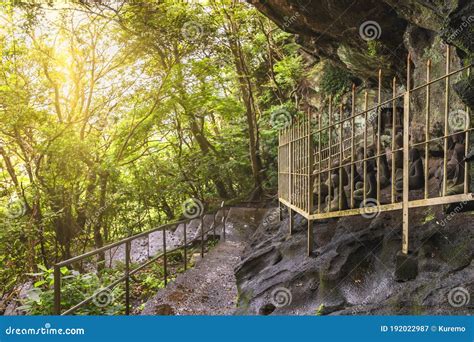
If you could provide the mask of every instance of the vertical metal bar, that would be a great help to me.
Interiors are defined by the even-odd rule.
[[[130,314],[130,275],[129,277],[130,269],[130,257],[131,245],[131,241],[127,241],[125,247],[125,314],[128,315]]]
[[[395,142],[396,134],[396,117],[397,113],[396,104],[396,78],[394,77],[392,81],[392,134],[391,151],[392,155],[391,170],[391,202],[395,204],[395,179],[396,175],[395,171],[396,163],[396,151],[395,153],[396,146]]]
[[[184,224],[183,229],[184,248],[184,270],[187,270],[187,223],[185,220]]]
[[[467,156],[469,152],[469,144],[470,146],[469,139],[470,117],[470,110],[469,106],[466,105],[466,125],[465,130],[466,128],[465,137],[465,156]],[[467,194],[469,191],[469,168],[471,167],[469,163],[468,162],[464,162],[464,194]],[[468,68],[467,71],[467,79],[469,79],[470,75],[470,68]]]
[[[309,156],[307,152],[308,148],[307,132],[306,128],[307,126],[307,122],[303,120],[303,126],[302,135],[303,139],[302,142],[302,147],[303,147],[301,159],[302,165],[302,174],[307,175],[308,173],[307,164]],[[302,195],[301,193],[303,205],[302,210],[303,208],[305,212],[310,212],[307,209],[308,204],[307,201],[308,198],[306,188],[307,190],[307,183],[308,177],[306,176],[302,176]]]
[[[278,156],[277,154],[278,166],[278,200],[282,197],[281,190],[282,185],[281,178],[281,170],[282,172],[281,165],[281,157],[280,153],[281,145],[281,130],[278,130],[278,146],[277,150]]]
[[[306,177],[302,175],[306,174],[305,167],[305,156],[306,144],[304,124],[304,119],[303,121],[300,130],[300,169],[300,201],[301,205],[300,208],[306,211],[305,207],[306,203],[306,199],[305,198],[306,196],[304,190]]]
[[[328,181],[327,179],[328,187],[328,202],[326,207],[326,211],[329,212],[330,211],[331,199],[331,176],[332,154],[332,96],[330,96],[329,101],[329,130],[328,159]]]
[[[322,164],[322,160],[321,139],[321,133],[322,135],[321,126],[321,113],[322,112],[318,113],[318,213],[320,213],[321,209],[321,182]]]
[[[311,213],[310,201],[311,193],[309,189],[309,185],[311,180],[312,174],[311,175],[312,165],[311,167],[313,156],[310,148],[311,140],[311,136],[309,132],[309,125],[310,123],[309,116],[306,118],[305,129],[306,138],[307,136],[305,147],[305,154],[303,157],[306,165],[305,166],[308,176],[305,180],[305,193],[302,195],[305,196],[305,206],[307,210],[308,215],[312,214]]]
[[[54,268],[54,314],[56,315],[60,315],[61,313],[61,278],[60,267],[55,265]]]
[[[427,84],[426,89],[426,96],[425,119],[425,154],[424,181],[425,181],[424,188],[424,198],[427,199],[429,194],[429,188],[428,190],[429,184],[429,142],[430,136],[429,132],[430,128],[430,83],[429,85],[430,80],[430,76],[431,60],[427,60],[426,80]]]
[[[204,215],[201,215],[201,258],[205,257],[204,256],[204,224]]]
[[[301,175],[300,177],[301,171],[301,159],[300,161],[301,155],[301,142],[302,142],[300,138],[301,136],[301,124],[299,121],[297,128],[296,137],[297,141],[296,145],[297,151],[296,150],[297,155],[296,162],[296,173],[299,173],[296,177],[296,181],[297,181],[296,185],[297,207],[301,208]]]
[[[305,140],[301,140],[302,135],[301,128],[301,121],[298,126],[298,134],[297,132],[298,140],[298,145],[297,143],[298,149],[298,155],[297,166],[298,178],[297,176],[298,182],[297,186],[298,200],[298,207],[301,208],[303,207],[302,202],[301,195],[302,183],[302,179],[301,175],[303,170],[302,169],[301,164],[302,148],[304,141]]]
[[[306,177],[301,175],[305,173],[304,168],[304,151],[306,140],[305,142],[304,135],[304,131],[302,128],[305,126],[300,123],[299,142],[300,149],[299,150],[299,195],[300,201],[299,199],[300,204],[299,207],[304,210],[305,210],[304,205],[304,193],[301,192],[304,188],[304,180]]]
[[[282,171],[284,171],[284,174],[282,174],[282,181],[284,182],[284,186],[282,189],[282,196],[286,201],[288,198],[289,176],[288,171],[289,173],[288,150],[287,133],[287,129],[285,129],[282,140],[283,140],[282,145],[283,143],[282,148],[281,157],[283,161],[282,164]]]
[[[292,122],[289,129],[289,136],[288,149],[289,169],[289,177],[288,175],[289,180],[288,195],[288,200],[290,204],[293,204],[293,183],[292,185],[293,179],[293,174],[292,176],[293,170],[293,150],[292,152],[293,146],[293,137],[294,123]]]
[[[290,167],[291,169],[290,162],[289,153],[290,148],[289,143],[289,132],[290,128],[287,128],[286,134],[285,137],[285,142],[286,146],[285,151],[286,173],[287,171],[286,178],[286,183],[287,181],[286,190],[286,200],[290,201]]]
[[[304,120],[303,120],[300,127],[300,182],[300,201],[301,205],[300,208],[304,210],[305,210],[305,204],[306,204],[304,188],[305,188],[305,181],[306,177],[302,175],[305,174],[305,154],[306,144],[304,124]]]
[[[313,187],[312,185],[314,181],[313,175],[314,169],[314,153],[313,155],[314,148],[313,137],[312,132],[311,121],[309,118],[308,123],[308,149],[309,151],[308,156],[308,170],[309,168],[308,175],[308,205],[309,209],[308,212],[310,216],[313,212],[313,204],[314,206],[313,199],[314,201],[313,192]]]
[[[448,140],[447,135],[449,134],[448,127],[449,104],[449,100],[450,92],[449,85],[450,79],[448,75],[450,71],[450,47],[451,46],[447,45],[446,56],[446,67],[445,90],[445,102],[444,125],[444,145],[443,168],[443,172],[442,195],[446,197],[447,185],[447,166]]]
[[[350,208],[354,208],[355,204],[354,203],[354,179],[355,167],[354,163],[355,155],[355,142],[354,140],[355,128],[355,85],[354,83],[352,86],[352,99],[351,118],[352,116],[351,123],[351,167],[350,190]]]
[[[300,176],[304,173],[303,166],[303,160],[302,160],[304,148],[305,140],[303,137],[302,126],[300,122],[298,136],[299,140],[298,144],[299,148],[298,155],[298,171],[300,175],[298,177],[299,182],[298,187],[299,204],[298,206],[299,208],[304,209],[303,197],[301,191],[304,187],[303,183],[304,177]]]
[[[309,149],[308,158],[308,189],[307,193],[308,197],[307,199],[308,203],[308,230],[307,234],[308,236],[307,244],[308,252],[307,250],[308,255],[311,255],[313,248],[313,226],[312,221],[309,217],[312,213],[313,201],[312,180],[313,168],[313,142],[311,128],[311,120],[308,119],[307,129],[308,137],[308,151]]]
[[[381,188],[380,181],[381,159],[380,161],[381,147],[381,118],[382,114],[380,105],[382,101],[381,99],[382,79],[382,71],[383,70],[379,69],[378,76],[378,95],[377,102],[378,100],[377,112],[377,139],[376,146],[377,156],[376,160],[377,164],[377,182],[376,191],[377,203],[380,204]]]
[[[298,123],[297,121],[294,128],[293,145],[293,149],[292,153],[293,159],[293,188],[292,188],[294,199],[292,204],[298,206],[298,152],[299,145],[298,136]]]
[[[409,242],[409,212],[408,208],[409,194],[409,127],[410,105],[410,78],[411,74],[410,57],[409,53],[407,63],[407,90],[404,96],[404,104],[403,127],[403,204],[402,208],[403,212],[403,223],[402,246],[402,254],[408,254]]]
[[[292,204],[296,205],[297,207],[298,203],[298,150],[298,121],[295,125],[294,131],[293,142],[293,149],[292,153],[293,161],[293,186],[292,190],[294,199]]]
[[[302,193],[304,177],[300,175],[304,174],[303,165],[303,157],[304,145],[305,141],[303,137],[304,137],[303,128],[302,122],[300,122],[299,127],[299,131],[298,135],[299,141],[298,163],[299,177],[298,175],[299,182],[298,186],[299,200],[299,208],[304,209],[304,199],[303,201],[304,194]]]
[[[339,210],[342,210],[342,194],[343,190],[342,177],[343,149],[343,125],[342,121],[343,113],[343,106],[341,102],[340,106],[339,121],[339,171],[339,179],[338,196],[339,194],[338,202],[338,206]]]
[[[365,121],[364,130],[364,146],[363,167],[363,201],[364,205],[366,203],[367,185],[367,150],[368,128],[368,93],[369,92],[365,91],[364,98],[364,123]]]
[[[300,176],[301,172],[300,167],[301,145],[300,134],[301,134],[300,129],[300,122],[298,122],[296,127],[295,142],[296,146],[295,148],[296,152],[295,165],[295,174],[296,172],[295,179],[296,182],[295,187],[295,205],[300,208],[301,208],[301,203],[300,194],[301,186],[300,182],[301,178]]]
[[[163,265],[164,283],[165,288],[167,285],[167,252],[166,233],[166,229],[162,229],[163,237]]]
[[[302,206],[301,208],[305,211],[306,211],[307,203],[306,187],[307,177],[305,176],[307,173],[306,167],[307,159],[308,156],[306,155],[307,151],[307,146],[306,127],[306,123],[304,120],[302,125],[301,148],[302,146],[301,153],[301,172],[302,176],[300,176],[301,178],[301,190],[300,194],[301,198]]]

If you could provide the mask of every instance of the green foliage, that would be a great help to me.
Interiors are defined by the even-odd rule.
[[[123,286],[116,286],[111,292],[106,294],[106,301],[100,301],[100,290],[124,273],[119,270],[107,270],[101,273],[101,277],[94,273],[79,274],[78,272],[72,272],[65,268],[61,269],[62,278],[61,307],[67,309],[77,304],[91,296],[95,296],[91,302],[80,308],[76,312],[76,314],[83,315],[115,315],[124,313],[123,296],[124,293]],[[49,315],[54,314],[54,289],[53,270],[40,265],[38,266],[43,271],[34,275],[40,279],[34,283],[34,287],[28,291],[27,297],[24,301],[23,305],[17,309],[26,311],[29,315]]]
[[[283,89],[288,90],[294,89],[299,81],[303,75],[303,68],[302,57],[299,55],[289,55],[277,62],[275,64],[274,68],[276,76],[276,80],[280,85]]]
[[[328,63],[324,66],[323,70],[323,74],[321,78],[321,84],[320,82],[321,90],[326,94],[335,96],[336,98],[346,92],[351,87],[353,76],[346,70],[338,67]]]
[[[296,117],[304,66],[293,36],[280,30],[247,3],[200,4],[192,2],[161,1],[144,4],[126,2],[117,14],[98,2],[84,6],[78,2],[68,6],[44,5],[11,7],[8,3],[1,6],[0,51],[2,58],[0,78],[0,283],[5,294],[34,277],[35,289],[23,306],[32,314],[47,314],[52,312],[52,280],[50,267],[57,262],[116,240],[179,218],[183,213],[182,203],[190,198],[198,198],[208,208],[216,207],[223,199],[247,199],[255,187],[249,155],[249,135],[255,134],[254,148],[261,159],[260,173],[265,190],[274,191],[276,184],[276,128],[270,124],[272,111],[284,110]],[[99,274],[78,274],[70,270],[64,276],[63,307],[75,304],[112,280],[115,271],[105,270]],[[147,295],[162,287],[162,275],[158,269],[154,273],[142,275]],[[87,307],[81,313],[120,313],[124,307],[118,304],[109,308]],[[180,263],[183,257],[178,253],[169,257]],[[121,286],[113,290],[117,299],[121,294]]]
[[[370,57],[376,57],[380,55],[381,54],[382,44],[377,40],[370,40],[368,41],[367,42],[367,52]]]
[[[432,210],[431,209],[430,207],[427,211],[426,216],[424,218],[422,223],[425,224],[429,222],[434,220],[436,218]]]
[[[206,244],[207,244],[208,248],[210,249],[216,246],[219,242],[219,238],[214,238],[209,240],[208,240]]]
[[[136,281],[132,289],[132,292],[136,298],[146,299],[151,297],[159,290],[165,287],[164,282],[164,273],[162,265],[156,264],[152,264],[150,268],[143,272],[139,272],[136,276]],[[175,279],[173,277],[169,277],[168,280],[169,282]]]

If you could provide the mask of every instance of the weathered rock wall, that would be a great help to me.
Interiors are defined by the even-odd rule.
[[[462,288],[472,294],[474,289],[474,223],[472,213],[459,213],[447,219],[440,208],[431,209],[416,209],[411,211],[410,245],[417,262],[415,279],[404,281],[395,272],[396,259],[401,247],[401,225],[399,212],[382,213],[373,220],[359,216],[327,221],[315,221],[314,230],[316,246],[314,256],[306,257],[306,222],[299,214],[295,218],[295,233],[290,237],[288,233],[288,218],[279,223],[276,211],[268,216],[258,228],[235,271],[239,289],[238,314],[292,314],[305,315],[328,314],[371,314],[375,315],[396,314],[451,314],[456,315],[469,314],[474,308],[473,299],[457,307],[455,300],[460,300],[462,295],[455,298],[456,289]]]
[[[260,11],[271,19],[284,30],[295,34],[300,45],[313,62],[328,62],[348,71],[357,79],[358,89],[358,108],[362,108],[362,92],[369,90],[369,104],[375,104],[378,69],[382,70],[384,88],[381,95],[388,100],[392,94],[391,83],[394,76],[398,81],[397,92],[404,91],[406,82],[406,60],[409,52],[412,58],[412,84],[421,84],[426,78],[426,60],[432,59],[431,79],[445,75],[446,43],[454,47],[451,59],[451,70],[455,70],[474,61],[474,2],[467,0],[426,0],[422,1],[366,0],[248,0]],[[456,93],[451,96],[450,112],[457,110],[465,110],[467,104],[474,110],[474,78],[463,74],[452,78],[451,82]],[[443,122],[444,106],[444,83],[440,82],[431,87],[432,102],[431,107],[433,121]],[[314,90],[312,99],[307,99],[316,110],[323,110],[324,98],[318,88],[318,71],[310,73],[309,83]],[[423,97],[413,96],[411,106],[414,114],[411,120],[424,125],[424,105]],[[351,96],[343,96],[343,102],[349,103]]]
[[[471,58],[474,51],[473,28],[470,17],[474,15],[474,4],[468,0],[395,1],[391,0],[326,0],[322,1],[310,0],[249,0],[255,7],[271,19],[284,30],[296,34],[299,42],[307,52],[318,58],[327,58],[342,66],[347,67],[362,78],[375,77],[379,68],[385,68],[393,73],[400,72],[404,76],[404,66],[398,62],[404,60],[411,47],[404,37],[415,32],[430,46],[435,36],[440,36],[447,42],[456,47],[460,56],[464,59]],[[367,54],[367,46],[372,41],[376,41],[380,48],[378,59]],[[363,30],[364,24],[370,21],[376,23],[380,30]],[[364,66],[357,69],[356,65]]]

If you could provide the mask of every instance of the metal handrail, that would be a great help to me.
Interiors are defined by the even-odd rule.
[[[187,248],[193,244],[197,240],[201,239],[201,257],[204,257],[205,245],[204,237],[213,230],[214,237],[218,220],[216,220],[219,211],[223,210],[221,222],[223,225],[223,238],[225,241],[226,235],[226,224],[229,211],[225,205],[224,200],[218,209],[213,214],[213,222],[208,230],[204,230],[204,217],[213,213],[202,214],[192,218],[168,223],[144,232],[139,233],[108,245],[83,254],[60,262],[54,265],[54,314],[59,315],[65,315],[73,313],[78,309],[91,301],[98,294],[96,293],[80,302],[62,313],[61,312],[61,268],[95,255],[105,252],[121,245],[125,244],[125,271],[123,276],[101,289],[101,292],[112,289],[119,284],[125,281],[125,310],[126,315],[130,315],[130,277],[159,259],[163,258],[164,270],[164,283],[166,288],[168,279],[167,268],[167,254],[184,248],[184,269],[187,270]],[[163,231],[163,251],[159,254],[154,256],[138,267],[130,271],[130,258],[131,242],[139,238],[146,236],[157,231]],[[177,226],[184,223],[183,232],[184,243],[168,251],[166,245],[166,231],[168,227]],[[200,226],[201,234],[189,241],[187,241],[186,231],[187,223],[198,218],[201,220]]]
[[[432,79],[431,74],[431,59],[426,62],[426,79],[412,73],[412,57],[407,55],[405,92],[397,95],[397,78],[392,78],[392,97],[382,102],[382,70],[379,70],[376,104],[369,108],[369,93],[365,90],[362,111],[356,109],[356,85],[352,87],[351,115],[343,118],[345,103],[339,103],[339,116],[330,96],[328,111],[317,116],[317,127],[311,120],[313,116],[310,110],[308,115],[292,121],[279,131],[278,165],[279,201],[289,209],[289,231],[291,235],[293,225],[292,212],[297,212],[307,219],[307,253],[311,256],[313,249],[313,220],[324,219],[369,213],[368,204],[375,206],[372,212],[402,210],[402,253],[407,254],[409,250],[409,208],[448,204],[474,200],[474,191],[470,183],[469,165],[466,160],[458,161],[463,182],[458,184],[454,195],[448,193],[448,179],[449,142],[455,136],[463,137],[463,153],[468,156],[473,130],[471,123],[472,112],[470,108],[450,99],[453,76],[466,72],[469,77],[473,63],[456,70],[451,70],[451,47],[447,44],[445,56],[445,75]],[[410,196],[410,151],[418,147],[422,161],[423,184],[419,188],[424,191],[420,200]],[[439,186],[439,194],[433,192],[430,183],[430,158],[430,144],[442,145],[442,182]],[[431,107],[433,92],[430,86],[436,83],[444,83],[444,96],[442,117],[444,122],[441,126],[445,131],[440,134],[432,131],[432,118],[439,113]],[[382,144],[382,116],[380,110],[391,103],[391,131],[388,151]],[[418,128],[414,119],[413,101],[414,97],[424,99],[424,106],[417,108],[417,114],[424,114],[424,125],[421,121]],[[391,175],[386,175],[390,182],[382,182],[382,176],[383,158],[392,153],[391,164]],[[357,146],[356,121],[357,116],[363,118],[363,146]],[[322,185],[337,174],[340,181],[328,186],[327,195],[322,193]],[[358,180],[362,183],[362,195],[355,197]],[[373,160],[373,166],[370,172],[375,179],[368,181],[368,167]],[[403,99],[403,111],[399,111],[399,99]],[[385,193],[381,190],[390,183],[390,190]],[[349,195],[346,195],[345,182],[349,187]],[[368,187],[373,185],[372,190],[368,199]],[[420,85],[412,85],[413,80],[420,81]],[[390,203],[383,203],[388,195]],[[322,122],[327,113],[327,124]],[[347,120],[350,131],[344,127]],[[362,155],[356,152],[363,147]],[[343,181],[345,171],[348,181]],[[402,142],[397,138],[399,133],[402,137]],[[369,147],[374,154],[368,155]],[[396,187],[397,180],[402,187]]]

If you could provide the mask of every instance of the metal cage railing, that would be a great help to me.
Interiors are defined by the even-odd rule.
[[[470,185],[469,164],[464,160],[469,150],[472,129],[470,110],[457,99],[453,101],[451,80],[461,75],[469,75],[473,64],[451,71],[451,49],[447,45],[444,75],[432,79],[432,61],[428,60],[426,66],[426,78],[417,78],[419,85],[412,84],[411,58],[408,54],[405,91],[397,94],[397,87],[403,84],[394,77],[391,83],[392,93],[387,100],[382,98],[382,70],[378,74],[378,86],[375,105],[369,107],[369,94],[365,90],[362,110],[357,110],[356,86],[352,87],[350,106],[341,104],[337,107],[329,97],[327,111],[293,118],[289,125],[279,130],[278,161],[278,195],[280,203],[289,208],[290,217],[290,235],[293,228],[293,212],[299,213],[308,220],[308,255],[313,249],[313,220],[395,210],[403,210],[403,231],[402,252],[407,254],[409,249],[409,209],[413,208],[470,201],[474,198]],[[434,84],[443,84],[444,101],[442,133],[434,136],[431,125],[434,114],[431,104],[433,100],[432,89]],[[414,112],[409,103],[414,100],[424,101],[424,122],[418,124],[422,137],[415,137]],[[437,193],[430,183],[430,162],[440,162],[438,176],[442,180]],[[442,149],[442,158],[430,157],[430,148],[434,144]],[[381,140],[385,134],[390,142],[384,147]],[[458,107],[457,111],[451,111],[453,103]],[[358,129],[357,121],[363,125]],[[410,190],[418,190],[417,194]]]
[[[62,294],[61,267],[69,267],[88,258],[110,251],[121,246],[125,246],[124,265],[124,274],[120,277],[106,286],[100,289],[99,293],[103,291],[110,290],[122,283],[125,285],[125,314],[129,315],[131,311],[130,284],[131,277],[142,270],[161,260],[163,264],[163,280],[165,287],[168,282],[167,262],[169,254],[179,250],[183,250],[184,254],[183,262],[184,270],[188,268],[187,259],[187,253],[189,248],[191,248],[194,242],[199,241],[200,245],[200,254],[203,259],[205,253],[206,237],[211,231],[216,237],[216,228],[219,223],[217,217],[222,210],[221,218],[222,228],[222,238],[226,240],[226,223],[230,208],[225,206],[223,201],[218,210],[212,213],[213,218],[212,223],[208,229],[205,229],[204,215],[211,215],[211,213],[203,214],[197,217],[170,223],[145,231],[75,257],[60,262],[54,265],[54,315],[68,315],[73,314],[80,308],[91,302],[97,294],[88,297],[71,307],[63,311],[61,302]],[[151,257],[147,260],[134,268],[132,268],[130,254],[133,241],[145,237],[149,238],[150,234],[161,231],[163,235],[162,244],[162,251]],[[173,248],[167,247],[167,231],[171,228],[180,226],[178,225],[183,225],[184,240],[182,244]],[[192,239],[187,239],[187,225],[194,219],[200,219],[199,230],[200,234]]]

